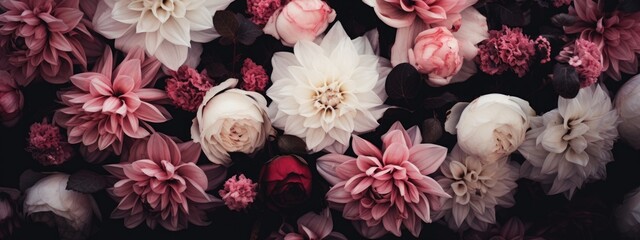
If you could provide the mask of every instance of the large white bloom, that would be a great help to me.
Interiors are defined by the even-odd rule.
[[[565,99],[560,97],[558,101],[558,108],[546,113],[540,117],[531,118],[531,129],[527,134],[524,143],[520,146],[519,151],[527,160],[523,164],[521,170],[521,176],[543,183],[548,195],[564,193],[567,198],[571,198],[576,188],[580,188],[585,181],[599,180],[606,178],[606,164],[613,160],[612,149],[614,141],[618,136],[617,126],[618,122],[618,115],[612,107],[611,99],[599,85],[588,88],[582,88],[574,99]]]
[[[636,188],[628,194],[626,196],[621,206],[616,209],[614,214],[619,231],[631,239],[637,239],[640,235],[640,188]]]
[[[274,126],[284,130],[286,134],[298,136],[306,141],[307,148],[316,152],[322,150],[338,153],[346,151],[352,133],[361,133],[373,130],[379,125],[377,121],[387,109],[382,104],[387,97],[384,88],[385,79],[391,69],[388,60],[376,56],[367,37],[361,37],[351,40],[338,21],[324,38],[318,40],[319,44],[303,40],[299,41],[294,47],[294,54],[287,52],[279,52],[273,55],[272,87],[267,90],[267,94],[273,101],[269,107],[269,114]]]
[[[436,180],[452,198],[441,198],[442,208],[434,214],[436,219],[444,217],[450,228],[456,230],[470,227],[478,231],[485,231],[489,225],[496,222],[495,207],[512,207],[515,203],[513,196],[517,187],[516,181],[519,176],[519,164],[509,160],[508,155],[492,163],[486,163],[477,158],[465,153],[456,145],[440,168],[444,176]]]
[[[211,41],[219,36],[213,26],[213,17],[216,11],[225,9],[233,0],[101,0],[97,7],[96,14],[93,19],[94,30],[110,39],[115,39],[115,47],[126,52],[135,47],[145,46],[147,54],[154,56],[168,68],[175,70],[186,62],[188,56],[199,57],[202,50],[199,44]]]

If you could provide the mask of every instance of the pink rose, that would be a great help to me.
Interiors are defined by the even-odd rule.
[[[0,122],[4,125],[9,127],[15,125],[21,116],[23,106],[24,102],[23,95],[18,87],[16,82],[13,78],[8,72],[0,70]]]
[[[409,62],[421,73],[430,75],[426,83],[432,86],[443,86],[448,84],[453,76],[462,68],[463,59],[459,52],[459,46],[458,41],[448,29],[444,27],[435,27],[422,32],[415,38],[415,45],[413,49],[409,49]]]
[[[280,39],[285,46],[292,46],[300,40],[307,40],[312,41],[319,35],[325,31],[329,24],[335,20],[336,14],[334,10],[326,3],[320,0],[292,0],[282,8],[278,10],[271,16],[264,29],[264,32],[273,36],[277,39]]]

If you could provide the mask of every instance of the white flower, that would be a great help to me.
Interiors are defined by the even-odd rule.
[[[202,103],[199,107],[191,129],[191,133],[193,141],[201,144],[202,149],[209,160],[214,163],[228,166],[232,163],[229,152],[239,152],[250,154],[262,149],[268,137],[275,134],[275,130],[272,128],[270,120],[266,112],[267,108],[267,100],[258,93],[234,88],[239,80],[231,78],[207,91]]]
[[[640,79],[640,75],[636,75],[623,85],[618,92],[615,98],[615,107],[620,117],[621,123],[617,126],[621,137],[629,143],[634,149],[640,149]]]
[[[81,232],[87,229],[91,222],[94,212],[99,216],[96,203],[90,194],[86,194],[70,190],[66,190],[69,175],[57,173],[48,176],[40,180],[25,192],[24,209],[25,215],[29,215],[41,212],[51,212],[65,219],[76,231]]]
[[[194,47],[194,51],[188,51],[195,45],[211,41],[219,36],[213,26],[213,17],[216,11],[225,9],[233,0],[102,0],[98,5],[93,21],[94,30],[110,39],[115,39],[115,47],[126,52],[136,47],[144,46],[148,54],[154,56],[168,68],[176,70],[187,61],[187,57],[199,57],[202,50],[200,47]]]
[[[615,216],[618,228],[621,233],[625,235],[631,239],[635,236],[635,240],[640,234],[640,188],[636,188],[626,196],[621,206],[616,208],[614,216]]]
[[[519,176],[518,170],[520,166],[515,162],[509,161],[508,156],[491,163],[484,163],[477,158],[464,153],[457,145],[452,151],[440,168],[444,176],[436,180],[452,198],[440,198],[442,209],[436,211],[435,218],[438,219],[444,217],[450,228],[455,230],[460,229],[464,230],[469,227],[479,231],[485,231],[489,225],[496,223],[495,207],[512,207],[515,203],[513,196],[517,187],[516,181]]]
[[[540,117],[531,118],[531,130],[527,133],[525,141],[520,147],[519,152],[528,160],[523,163],[521,170],[521,176],[540,182],[545,186],[549,195],[564,193],[567,198],[571,198],[576,188],[580,188],[585,181],[605,179],[606,175],[606,164],[613,160],[612,149],[614,141],[618,135],[617,127],[618,121],[618,115],[612,107],[611,100],[605,91],[599,85],[588,88],[582,88],[574,99],[565,99],[560,97],[558,101],[558,108],[546,113]]]
[[[294,47],[294,54],[287,52],[278,52],[272,57],[273,69],[272,79],[273,85],[267,90],[267,94],[273,101],[269,107],[269,114],[275,127],[284,129],[285,134],[298,136],[306,141],[307,148],[315,152],[322,150],[338,153],[346,151],[352,133],[361,133],[373,130],[379,125],[377,121],[387,108],[382,105],[387,96],[384,90],[385,79],[391,69],[388,61],[375,55],[371,45],[365,36],[351,40],[338,21],[324,38],[318,40],[319,44],[304,40],[298,41]]]
[[[535,111],[529,106],[528,102],[519,98],[498,94],[488,94],[479,97],[470,103],[459,103],[453,106],[448,115],[445,124],[445,130],[452,134],[457,134],[458,144],[461,149],[466,153],[488,162],[492,162],[502,158],[517,150],[518,146],[524,141],[526,131],[529,127],[529,118],[535,115]]]

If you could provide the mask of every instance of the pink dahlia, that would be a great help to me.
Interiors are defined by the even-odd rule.
[[[20,85],[27,85],[35,78],[40,76],[48,82],[58,84],[67,82],[73,73],[73,64],[79,64],[85,69],[87,65],[87,59],[84,48],[83,43],[92,42],[93,38],[88,29],[90,23],[84,18],[84,14],[79,7],[79,0],[25,0],[21,1],[1,1],[1,5],[6,11],[0,15],[0,47],[3,52],[3,56],[8,58],[8,65],[1,67],[12,72]]]
[[[430,211],[440,209],[440,197],[451,198],[435,180],[428,176],[436,171],[445,159],[447,152],[446,148],[431,144],[421,144],[421,135],[419,129],[414,126],[407,132],[400,123],[396,122],[382,138],[383,146],[382,151],[369,142],[354,135],[352,145],[356,158],[339,154],[328,154],[321,157],[317,160],[317,167],[319,172],[330,184],[335,185],[327,192],[327,197],[330,207],[342,211],[345,219],[352,220],[355,227],[366,238],[378,238],[389,232],[401,237],[401,226],[406,227],[415,237],[419,236],[423,222],[431,222]]]
[[[253,183],[251,179],[246,178],[242,173],[239,177],[235,175],[228,179],[224,184],[224,189],[219,190],[219,193],[222,199],[229,209],[236,211],[242,210],[248,207],[254,200],[257,194],[256,187],[257,189],[257,183]]]
[[[313,240],[319,240],[323,239],[332,240],[348,240],[343,234],[333,231],[333,222],[329,208],[325,208],[320,215],[313,212],[309,212],[301,216],[297,221],[297,229],[287,223],[283,223],[278,232],[272,233],[266,240],[302,240],[306,239]]]
[[[258,65],[250,59],[248,57],[244,62],[243,66],[241,70],[243,82],[243,89],[249,91],[263,92],[266,88],[269,78],[265,70],[262,66]]]
[[[531,63],[536,54],[536,44],[528,36],[523,34],[521,28],[509,28],[504,25],[501,31],[493,30],[489,32],[489,39],[480,44],[478,53],[480,64],[480,69],[484,72],[491,75],[501,74],[508,69],[512,69],[519,77],[523,77],[528,71]]]
[[[207,75],[203,73],[199,73],[196,69],[183,65],[176,71],[170,70],[171,78],[166,79],[166,91],[169,98],[175,105],[184,110],[192,112],[196,112],[201,103],[206,92],[213,86],[210,81]]]
[[[0,123],[6,126],[10,127],[16,124],[22,115],[22,111],[24,103],[24,99],[23,95],[21,91],[18,87],[18,85],[14,78],[10,73],[6,71],[0,70]]]
[[[595,43],[582,39],[577,39],[576,41],[563,48],[563,49],[556,58],[560,62],[567,63],[575,68],[579,76],[580,84],[582,88],[590,86],[596,83],[603,70],[603,63],[602,65],[603,57],[598,47]]]
[[[247,13],[251,15],[251,21],[258,25],[265,25],[269,19],[276,11],[282,7],[284,0],[247,0]]]
[[[35,123],[31,125],[29,135],[29,145],[26,150],[31,153],[33,158],[45,166],[54,165],[59,165],[70,159],[72,151],[71,147],[68,143],[64,141],[59,128],[53,124],[49,124],[46,119],[41,123]]]
[[[470,6],[476,3],[478,0],[363,0],[373,6],[376,13],[380,19],[388,25],[397,28],[407,27],[413,24],[414,20],[418,18],[427,24],[435,24],[439,26],[444,26],[450,29],[459,27],[461,19],[460,12]]]
[[[574,6],[569,8],[569,14],[576,17],[576,21],[570,26],[564,26],[565,33],[571,34],[578,33],[580,38],[593,42],[600,48],[603,58],[603,67],[607,74],[616,80],[620,80],[622,72],[630,74],[634,74],[638,72],[638,54],[640,54],[640,12],[632,13],[627,13],[616,11],[609,13],[602,12],[598,5],[598,0],[574,0]]]
[[[80,73],[72,76],[71,81],[74,87],[59,94],[61,100],[66,107],[58,110],[54,117],[55,122],[66,128],[69,142],[73,144],[82,143],[87,146],[89,151],[104,150],[110,147],[118,156],[121,152],[122,144],[125,137],[137,139],[148,136],[152,127],[145,122],[161,123],[170,119],[169,113],[161,106],[156,103],[167,98],[166,93],[162,90],[151,88],[161,64],[153,58],[146,57],[143,49],[130,51],[120,65],[113,69],[113,57],[110,48],[106,48],[102,60],[97,63],[93,72]]]
[[[120,180],[107,191],[120,203],[112,213],[111,218],[123,218],[126,228],[133,228],[144,222],[152,229],[159,223],[163,228],[173,231],[185,229],[189,222],[201,226],[207,225],[205,210],[220,200],[206,193],[209,181],[203,169],[196,165],[201,150],[199,145],[190,141],[184,143],[176,142],[170,137],[160,133],[154,133],[148,138],[137,140],[128,158],[129,161],[118,164],[106,165],[104,168]]]

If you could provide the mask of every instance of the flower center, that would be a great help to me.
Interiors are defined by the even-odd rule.
[[[322,109],[327,110],[333,110],[337,109],[339,104],[345,99],[340,89],[334,86],[325,86],[320,88],[316,94],[315,99],[315,106]]]

